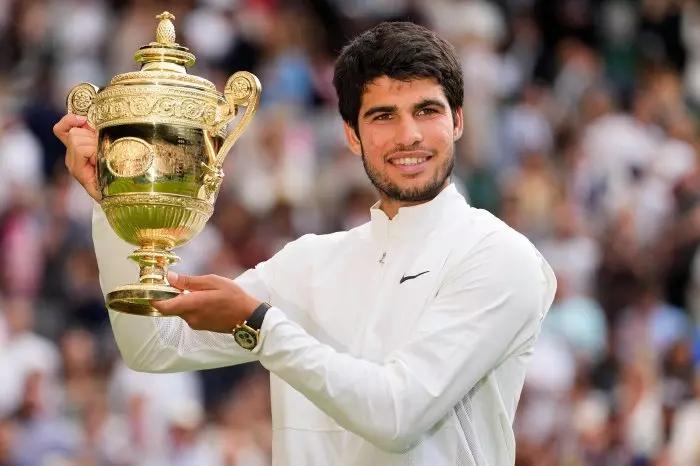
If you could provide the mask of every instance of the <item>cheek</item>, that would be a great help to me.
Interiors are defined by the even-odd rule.
[[[363,136],[363,146],[366,155],[371,157],[374,159],[379,159],[387,152],[392,149],[393,145],[392,132],[386,127],[379,127],[366,132]]]
[[[445,148],[450,147],[454,142],[454,135],[453,128],[448,124],[441,124],[437,125],[427,125],[424,129],[424,133],[426,145],[430,146],[435,149],[442,150]]]

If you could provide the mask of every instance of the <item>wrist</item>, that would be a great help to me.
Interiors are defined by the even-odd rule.
[[[263,302],[254,298],[250,298],[244,307],[245,311],[243,315],[243,319],[235,323],[237,325],[249,320],[255,311]]]
[[[260,330],[263,324],[264,319],[267,312],[271,306],[269,303],[263,302],[259,302],[259,304],[245,321],[246,325],[258,331]]]
[[[235,326],[232,331],[235,341],[244,349],[251,351],[257,346],[260,336],[260,332],[266,313],[271,306],[267,303],[257,301],[260,303],[253,311],[244,322]]]

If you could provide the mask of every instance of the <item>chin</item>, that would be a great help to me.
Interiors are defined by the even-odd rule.
[[[416,186],[407,186],[398,189],[400,195],[395,199],[406,202],[423,202],[431,200],[439,194],[443,187],[443,185],[437,186],[428,183],[424,183]]]

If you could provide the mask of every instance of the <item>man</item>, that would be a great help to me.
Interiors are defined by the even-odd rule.
[[[191,292],[152,305],[163,313],[183,318],[149,318],[109,312],[114,333],[123,358],[136,370],[159,372],[201,369],[258,360],[270,371],[273,425],[273,462],[280,465],[426,465],[506,465],[514,463],[513,419],[529,358],[543,318],[552,301],[556,284],[550,268],[528,240],[488,213],[470,207],[449,181],[454,161],[454,143],[463,133],[463,77],[452,47],[429,30],[409,23],[384,23],[358,36],[343,50],[337,62],[334,80],[349,147],[361,160],[381,199],[371,210],[371,221],[357,228],[328,235],[304,235],[271,258],[233,280],[215,276],[168,276],[172,285]],[[125,258],[132,248],[115,237],[98,205],[93,217],[93,233],[103,292],[130,280],[135,270]],[[67,114],[56,126],[55,132],[68,146],[66,162],[74,176],[99,200],[94,182],[95,136],[82,119]]]

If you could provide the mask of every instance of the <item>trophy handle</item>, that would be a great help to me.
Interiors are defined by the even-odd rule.
[[[67,112],[83,116],[87,116],[89,124],[94,128],[93,115],[91,111],[94,100],[99,90],[98,87],[90,83],[84,82],[73,87],[68,94],[66,102]]]
[[[221,167],[226,156],[239,137],[244,132],[257,110],[261,91],[261,84],[257,77],[251,73],[246,71],[239,71],[229,77],[224,88],[224,96],[229,106],[230,110],[226,119],[218,125],[213,134],[217,133],[219,129],[227,124],[236,116],[239,105],[245,107],[245,112],[239,121],[224,141],[216,156],[215,167]]]

